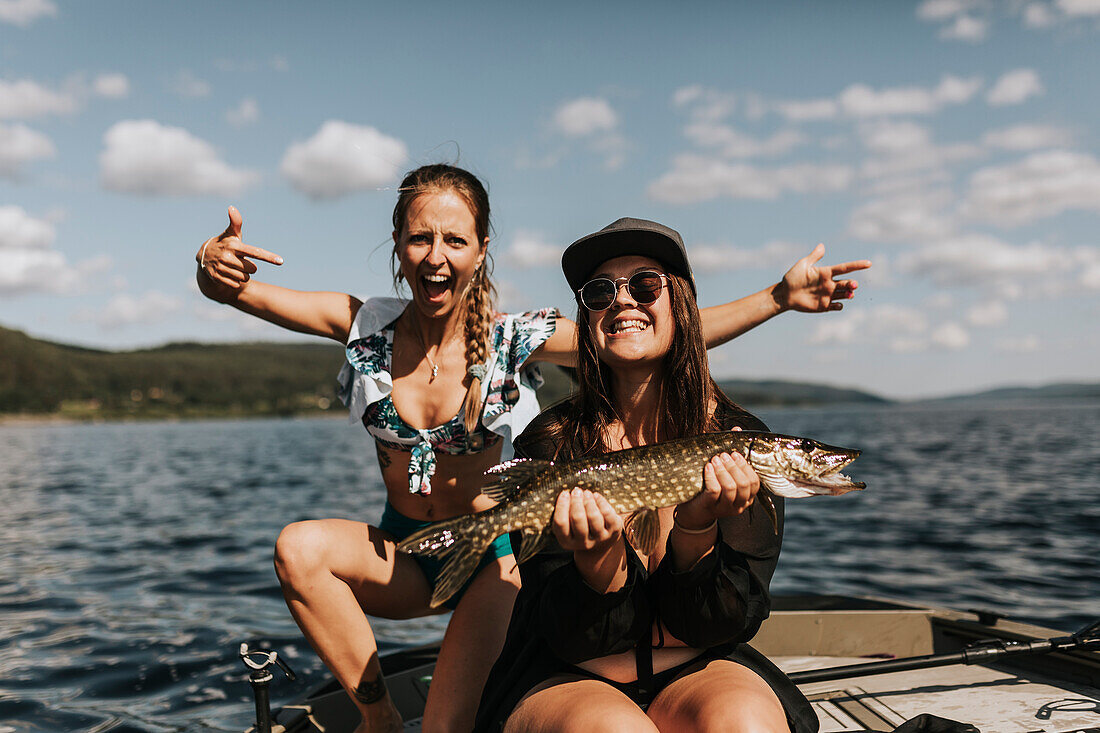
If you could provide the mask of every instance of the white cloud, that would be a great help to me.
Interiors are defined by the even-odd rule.
[[[924,127],[908,121],[878,120],[871,122],[865,122],[859,126],[860,139],[874,155],[863,162],[860,172],[864,177],[873,180],[910,176],[917,172],[930,171],[942,178],[947,178],[947,169],[951,164],[981,156],[984,151],[978,146],[964,143],[944,145],[937,145],[932,142],[929,131]]]
[[[555,267],[560,263],[563,247],[546,242],[542,235],[530,232],[519,231],[511,245],[504,254],[504,259],[509,263],[522,269],[545,267]]]
[[[893,153],[902,152],[916,148],[924,148],[930,145],[931,141],[930,134],[927,128],[909,121],[883,121],[872,124],[865,124],[860,127],[860,137],[865,146],[874,152]]]
[[[967,313],[967,322],[974,326],[989,326],[998,325],[1008,320],[1008,310],[1004,302],[998,300],[982,301],[971,307]]]
[[[54,157],[56,151],[54,145],[48,137],[32,129],[20,124],[16,124],[8,126],[0,124],[0,178],[18,179],[23,165],[35,160]]]
[[[854,210],[849,218],[848,233],[864,241],[879,242],[920,242],[942,238],[950,234],[954,228],[953,219],[947,210],[952,198],[951,191],[941,190],[915,191],[865,202]]]
[[[116,99],[128,96],[130,89],[130,82],[126,75],[119,73],[111,73],[109,74],[101,74],[96,77],[93,83],[93,89],[95,94],[102,97]]]
[[[0,22],[26,27],[40,18],[47,17],[55,17],[57,13],[57,6],[50,0],[0,0]]]
[[[918,5],[916,12],[917,17],[923,20],[936,22],[952,19],[969,11],[979,4],[974,0],[925,0]]]
[[[925,351],[934,347],[958,351],[969,344],[969,335],[962,326],[955,322],[950,321],[932,326],[923,309],[893,304],[883,304],[876,306],[867,306],[819,322],[809,340],[811,344],[819,346],[843,345],[861,343],[885,344],[888,349],[896,353],[908,353]]]
[[[1006,226],[1023,224],[1042,217],[1052,216],[1070,210],[1100,211],[1100,162],[1089,154],[1058,150],[1053,150],[1031,154],[1015,164],[980,169],[971,176],[969,187],[962,209],[968,216]]]
[[[1055,23],[1056,19],[1054,14],[1047,5],[1041,2],[1034,2],[1027,5],[1024,9],[1023,18],[1025,27],[1034,29],[1049,27]]]
[[[91,274],[103,272],[109,264],[109,260],[103,257],[87,261],[77,266],[70,265],[63,254],[53,249],[56,234],[53,224],[47,219],[34,218],[18,206],[0,206],[0,296],[10,297],[35,292],[72,294]]]
[[[1019,104],[1031,97],[1042,94],[1044,89],[1037,73],[1032,69],[1016,69],[1001,76],[986,95],[987,102],[991,105],[1002,106]]]
[[[226,118],[229,123],[236,127],[242,127],[254,123],[259,120],[260,112],[258,103],[254,98],[248,97],[242,100],[239,105],[231,109],[226,112]]]
[[[996,346],[998,350],[1011,353],[1032,353],[1036,352],[1040,349],[1041,343],[1037,335],[1033,334],[1027,334],[1023,335],[1018,335],[998,341]]]
[[[1100,15],[1100,0],[1056,0],[1056,6],[1064,13],[1069,16],[1096,16]]]
[[[70,92],[58,92],[47,88],[31,80],[22,80],[10,82],[0,79],[0,119],[25,119],[54,114],[68,114],[74,112],[78,107],[76,96]]]
[[[1024,245],[1013,245],[984,234],[966,234],[943,240],[899,256],[897,266],[899,272],[912,276],[926,277],[941,286],[974,288],[997,295],[998,299],[1011,299],[1061,296],[1066,294],[1069,280],[1074,273],[1088,267],[1090,262],[1100,263],[1100,252],[1093,248],[1067,249],[1054,247],[1036,242]]]
[[[736,94],[714,90],[697,85],[677,89],[673,96],[673,104],[677,107],[683,107],[690,106],[691,117],[696,120],[716,122],[728,117],[737,108],[738,98]],[[746,110],[748,116],[753,116],[750,110]]]
[[[296,189],[315,199],[328,199],[335,198],[360,190],[378,187],[394,179],[408,155],[406,146],[402,141],[383,134],[373,127],[356,125],[336,120],[328,120],[309,140],[294,143],[288,147],[281,163],[280,170]]]
[[[982,136],[982,144],[986,146],[1011,150],[1023,151],[1049,147],[1060,147],[1072,144],[1074,136],[1066,129],[1047,125],[1021,124],[1010,127],[989,131]]]
[[[608,102],[602,98],[582,97],[562,104],[555,112],[552,119],[553,129],[569,137],[582,137],[602,132],[609,132],[617,127],[618,117]]]
[[[806,100],[794,100],[778,102],[774,105],[777,112],[778,112],[789,120],[798,122],[803,121],[829,120],[835,118],[839,112],[839,106],[836,100],[824,98]]]
[[[211,91],[211,87],[209,83],[197,77],[190,70],[184,69],[177,73],[170,83],[170,89],[176,94],[182,97],[191,98],[199,98],[208,96]]]
[[[19,206],[0,206],[0,251],[7,252],[15,250],[48,250],[53,244],[55,237],[55,229],[49,221],[32,217]]]
[[[971,42],[979,42],[985,39],[988,31],[989,21],[985,19],[967,15],[960,15],[949,25],[945,26],[939,34],[941,38]]]
[[[100,156],[100,175],[105,188],[116,191],[146,195],[235,195],[254,183],[259,177],[254,172],[232,168],[220,159],[215,149],[209,144],[181,128],[166,126],[152,120],[126,120],[114,124],[104,135],[104,149]]]
[[[745,249],[730,245],[693,245],[690,254],[696,272],[732,271],[752,269],[764,269],[787,268],[796,260],[808,253],[805,245],[785,241],[775,240],[755,249]]]
[[[161,322],[168,316],[179,311],[181,306],[181,299],[156,291],[150,291],[138,296],[123,294],[114,295],[101,310],[82,309],[74,315],[74,320],[81,322],[90,322],[96,324],[101,330],[116,330],[134,325],[151,325]]]
[[[848,166],[802,164],[776,168],[763,168],[742,164],[729,163],[704,156],[685,154],[676,157],[671,170],[648,186],[648,195],[655,200],[677,204],[695,203],[721,198],[769,200],[788,193],[836,192],[848,188],[855,176]]]
[[[878,116],[897,115],[931,114],[948,104],[961,104],[969,101],[981,86],[981,80],[977,78],[965,79],[946,75],[935,88],[913,87],[900,87],[877,90],[862,84],[851,85],[842,91],[838,100],[841,108],[846,115],[857,118]]]
[[[756,139],[737,130],[730,126],[709,121],[697,121],[689,124],[685,129],[685,135],[699,146],[718,148],[720,153],[726,157],[737,158],[778,155],[785,153],[806,142],[806,136],[794,130],[782,130],[765,139]]]
[[[960,324],[953,322],[946,322],[936,327],[930,334],[930,339],[931,343],[950,350],[959,350],[967,346],[970,340],[967,332]]]

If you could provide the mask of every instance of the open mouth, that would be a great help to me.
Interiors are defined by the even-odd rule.
[[[435,274],[421,275],[420,280],[421,286],[426,296],[431,300],[437,300],[443,297],[452,287],[453,278],[439,273]]]
[[[615,335],[643,332],[649,328],[649,323],[639,319],[623,319],[615,321],[611,324],[608,330],[608,334]]]

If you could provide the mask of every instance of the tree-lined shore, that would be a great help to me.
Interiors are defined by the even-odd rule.
[[[154,348],[129,351],[103,351],[40,340],[16,330],[0,327],[0,418],[6,420],[55,420],[173,419],[338,414],[343,409],[336,396],[336,376],[344,357],[340,345],[324,343],[252,343],[218,344],[176,343]],[[724,380],[719,385],[740,404],[751,407],[806,406],[843,403],[887,403],[892,401],[863,391],[815,384],[770,380]],[[951,399],[1100,398],[1100,384],[1064,384],[1035,388],[1005,388]],[[540,403],[548,405],[570,394],[573,383],[568,371],[544,364],[545,385],[539,392]]]

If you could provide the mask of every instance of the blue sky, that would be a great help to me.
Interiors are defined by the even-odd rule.
[[[264,265],[260,276],[288,287],[389,295],[389,218],[401,172],[427,162],[456,162],[487,180],[493,205],[495,273],[506,309],[574,305],[556,263],[566,244],[624,215],[655,219],[682,231],[695,266],[704,306],[765,288],[819,241],[827,245],[826,263],[869,256],[876,264],[843,314],[786,315],[710,354],[716,376],[810,380],[861,387],[892,397],[932,396],[988,387],[1100,378],[1100,144],[1100,0],[927,0],[923,2],[505,3],[66,2],[62,0],[0,0],[0,324],[53,340],[116,350],[183,340],[214,341],[299,338],[202,299],[194,285],[193,255],[202,240],[224,228],[228,203],[243,211],[245,240],[284,256],[282,269]]]

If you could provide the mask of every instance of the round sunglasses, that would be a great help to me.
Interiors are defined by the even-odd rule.
[[[580,301],[589,311],[598,312],[610,308],[617,296],[619,288],[625,283],[631,297],[639,304],[651,304],[657,300],[668,276],[659,272],[646,270],[637,272],[630,276],[614,279],[602,277],[588,281],[577,291]]]

